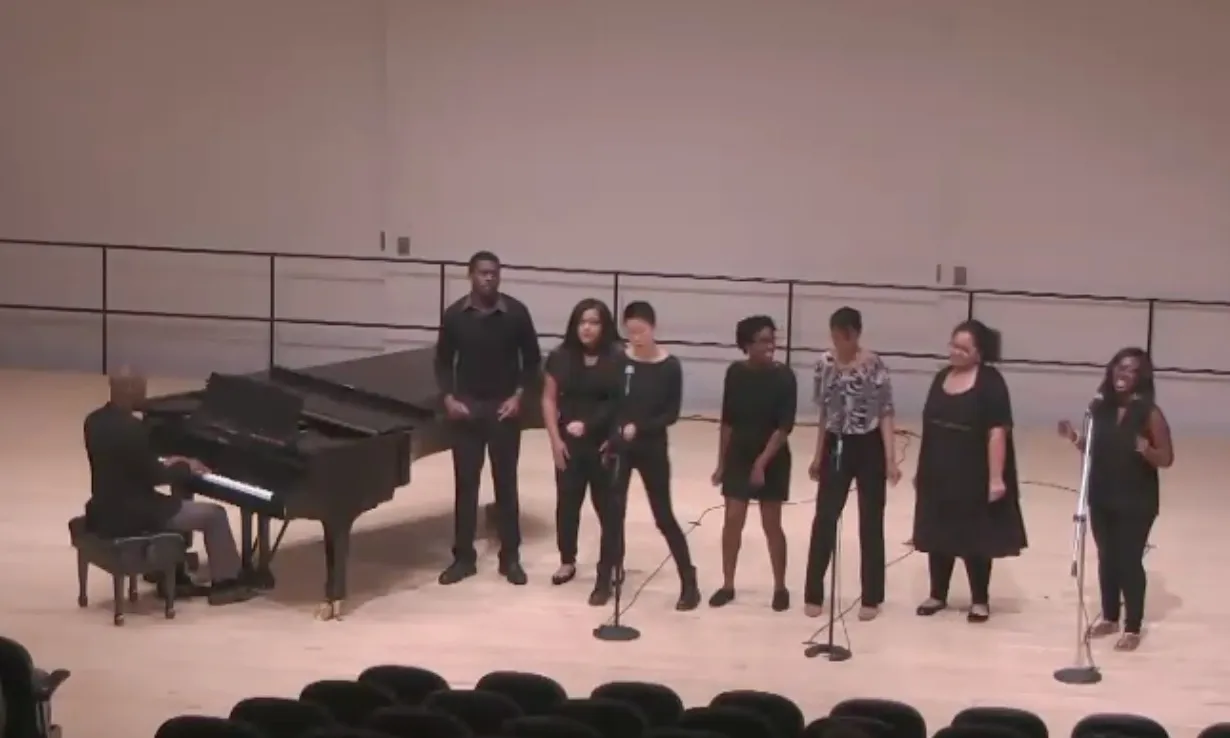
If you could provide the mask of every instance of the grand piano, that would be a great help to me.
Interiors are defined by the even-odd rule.
[[[346,578],[352,528],[359,515],[392,499],[396,489],[410,483],[413,461],[451,448],[446,424],[439,414],[440,400],[434,376],[432,349],[417,349],[301,369],[273,366],[267,370],[246,376],[248,387],[295,399],[298,418],[293,439],[266,437],[255,429],[228,427],[223,431],[196,422],[206,398],[206,390],[150,398],[142,407],[156,452],[161,456],[186,456],[201,460],[211,471],[188,482],[182,491],[237,506],[241,511],[241,552],[247,576],[264,589],[276,585],[270,566],[290,520],[316,520],[323,526],[325,557],[325,595],[316,617],[325,620],[340,619],[347,590]],[[542,428],[538,387],[528,388],[523,402],[522,425]],[[283,521],[276,538],[271,539],[271,521]]]

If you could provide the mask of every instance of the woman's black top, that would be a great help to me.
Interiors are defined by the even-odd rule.
[[[558,389],[557,403],[559,414],[558,423],[561,428],[578,420],[586,425],[585,438],[605,441],[612,432],[621,390],[620,361],[614,353],[597,357],[593,364],[587,364],[583,353],[560,348],[551,353],[545,364],[545,372],[555,380]]]
[[[674,355],[655,362],[641,361],[629,356],[624,356],[621,382],[626,390],[617,412],[617,425],[621,427],[628,424],[636,426],[636,440],[649,440],[665,437],[667,428],[677,422],[681,411],[683,380],[681,363]]]
[[[1133,398],[1124,407],[1114,402],[1101,402],[1093,410],[1093,435],[1090,460],[1089,501],[1091,507],[1117,512],[1153,516],[1159,513],[1159,470],[1136,449],[1138,438],[1148,438],[1150,420],[1155,408],[1152,402],[1145,399]]]
[[[726,462],[728,466],[745,467],[749,468],[764,449],[775,432],[792,432],[795,422],[798,399],[797,377],[790,367],[777,363],[767,366],[757,366],[745,360],[730,364],[725,376],[721,416],[721,423],[730,427],[730,438]],[[786,443],[769,464],[789,466],[790,451]]]

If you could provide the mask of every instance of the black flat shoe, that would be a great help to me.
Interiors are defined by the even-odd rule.
[[[458,583],[468,578],[474,576],[477,572],[476,564],[455,561],[440,574],[438,580],[439,584],[444,585],[450,585]]]
[[[972,605],[966,616],[967,622],[975,624],[985,623],[989,620],[990,616],[989,606],[985,605]]]
[[[577,569],[574,564],[564,564],[551,576],[551,583],[557,586],[565,584],[571,581],[576,577]]]
[[[716,608],[722,607],[732,602],[735,598],[735,590],[732,588],[726,588],[724,587],[714,592],[709,599],[709,606]]]
[[[599,581],[595,586],[588,599],[588,605],[595,607],[600,607],[608,604],[612,596],[612,588],[610,584],[606,582]]]
[[[924,617],[929,617],[947,609],[947,602],[934,599],[929,599],[916,607],[916,615]]]
[[[499,573],[510,583],[517,586],[522,586],[528,584],[528,577],[525,571],[519,562],[513,561],[499,566]]]

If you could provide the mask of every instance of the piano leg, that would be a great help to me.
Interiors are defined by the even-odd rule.
[[[272,547],[270,536],[271,522],[269,516],[257,514],[256,519],[257,523],[256,538],[255,564],[252,573],[251,583],[255,588],[263,590],[272,590],[275,585],[275,579],[271,569]]]
[[[343,604],[347,590],[346,580],[350,548],[353,520],[323,521],[326,573],[325,600],[317,610],[317,620],[330,620],[341,619]]]
[[[253,571],[253,515],[245,510],[240,511],[241,528],[240,537],[241,569],[246,575],[251,576]]]

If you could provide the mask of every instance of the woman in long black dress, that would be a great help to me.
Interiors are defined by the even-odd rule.
[[[989,587],[993,559],[1019,555],[1027,545],[1012,435],[1012,412],[1008,388],[1002,374],[992,365],[1000,359],[1000,335],[978,321],[972,319],[955,327],[950,340],[950,365],[936,374],[924,406],[922,440],[915,484],[916,496],[913,542],[916,549],[929,555],[930,597],[917,607],[918,616],[931,616],[947,608],[949,586],[957,558],[963,559],[972,596],[967,620],[978,624],[990,618]]]
[[[1115,650],[1132,651],[1139,647],[1142,631],[1147,576],[1142,562],[1153,524],[1159,512],[1159,469],[1173,465],[1174,455],[1170,429],[1162,410],[1156,405],[1152,363],[1146,351],[1138,348],[1126,348],[1118,352],[1109,363],[1100,390],[1100,400],[1092,406],[1093,440],[1088,493],[1090,521],[1098,553],[1098,575],[1101,592],[1102,618],[1089,633],[1100,638],[1119,632],[1121,611],[1123,615],[1123,635],[1116,641]],[[1072,424],[1064,420],[1059,427],[1060,433],[1082,451],[1086,440],[1078,435]]]
[[[720,487],[726,502],[722,536],[723,585],[709,598],[710,607],[722,607],[735,599],[735,576],[743,531],[750,501],[758,502],[774,579],[773,610],[782,612],[790,607],[790,595],[785,583],[787,544],[781,521],[782,505],[789,497],[791,459],[788,438],[794,426],[798,399],[797,378],[790,367],[775,361],[776,327],[771,317],[761,315],[745,318],[736,325],[736,342],[747,358],[729,365],[724,380],[718,465],[712,476],[713,484]]]
[[[546,360],[542,405],[556,470],[557,501],[556,512],[557,542],[561,565],[552,577],[552,584],[563,585],[575,577],[581,511],[587,490],[601,526],[600,554],[595,585],[589,599],[590,605],[605,605],[612,593],[614,569],[620,562],[619,539],[622,521],[614,503],[612,471],[605,462],[603,446],[612,435],[620,393],[620,360],[615,350],[618,334],[612,314],[605,304],[595,299],[586,299],[577,304],[571,313],[563,342]]]

